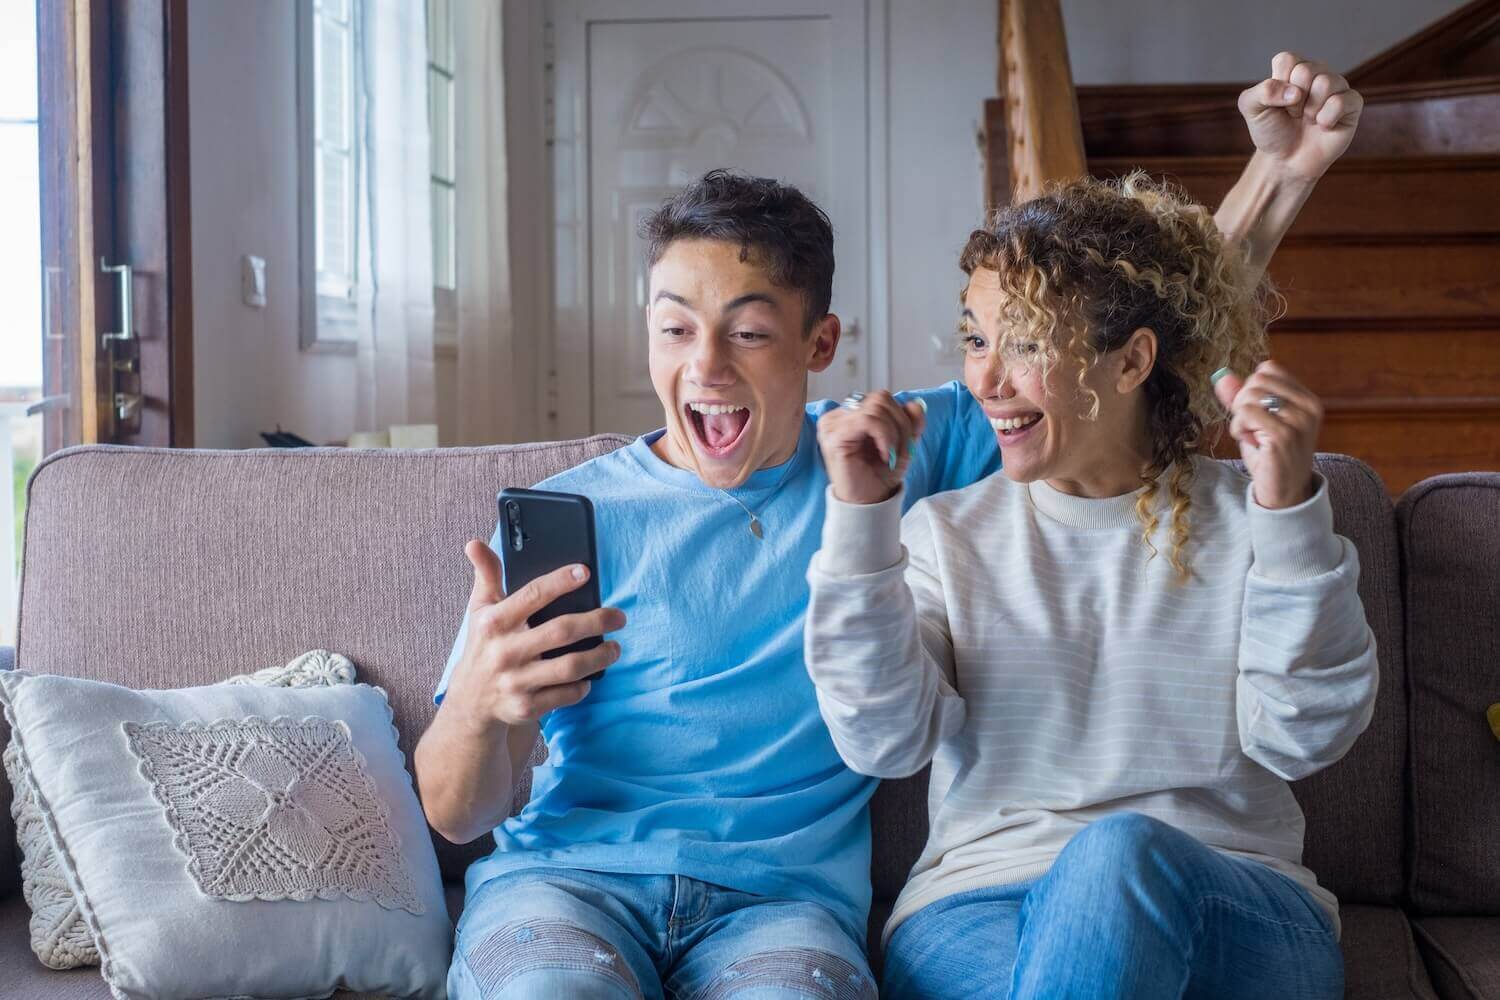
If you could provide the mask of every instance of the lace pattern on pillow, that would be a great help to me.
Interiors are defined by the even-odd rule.
[[[266,720],[254,717],[210,723],[124,723],[129,743],[174,832],[174,842],[189,858],[189,871],[201,891],[211,897],[237,901],[348,897],[418,914],[425,912],[399,850],[399,838],[343,722],[318,718]]]
[[[23,896],[31,912],[30,929],[31,946],[38,959],[49,968],[60,970],[99,964],[99,957],[90,932],[53,850],[40,809],[33,795],[28,766],[12,741],[0,756],[13,791],[12,814],[22,855],[21,868]]]

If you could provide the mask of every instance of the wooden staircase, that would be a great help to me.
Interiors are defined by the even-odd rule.
[[[1347,75],[1368,102],[1351,149],[1322,181],[1270,264],[1271,276],[1287,299],[1288,313],[1271,327],[1272,351],[1326,400],[1327,415],[1321,448],[1356,455],[1377,469],[1392,494],[1436,473],[1500,468],[1500,0],[1476,0],[1416,35],[1367,61]],[[1077,87],[1076,104],[1087,170],[1098,177],[1116,175],[1138,167],[1179,182],[1195,199],[1215,207],[1233,184],[1253,148],[1234,102],[1244,85]],[[1003,97],[986,103],[992,204],[1009,203],[1016,151],[1005,124],[1023,118]],[[1002,73],[1002,92],[1014,94],[1015,60]]]

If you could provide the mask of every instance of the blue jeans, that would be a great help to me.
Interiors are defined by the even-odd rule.
[[[976,996],[975,983],[992,984],[985,996],[1020,998],[1185,998],[1306,1000],[1343,997],[1343,961],[1330,918],[1309,893],[1289,878],[1257,862],[1225,855],[1161,821],[1129,813],[1098,820],[1074,836],[1045,875],[1033,882],[968,891],[934,902],[902,922],[888,941],[882,995],[889,1000],[967,998]]]
[[[455,953],[448,980],[449,1000],[533,998],[581,1000],[639,1000],[643,998],[763,1000],[875,1000],[876,991],[863,949],[825,908],[814,903],[757,896],[678,876],[608,874],[570,869],[526,869],[508,873],[485,883],[469,897],[458,925]]]

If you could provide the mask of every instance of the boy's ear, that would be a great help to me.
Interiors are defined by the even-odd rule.
[[[809,354],[808,370],[816,374],[825,370],[832,364],[841,335],[841,322],[838,316],[832,313],[828,313],[814,325],[807,337]]]

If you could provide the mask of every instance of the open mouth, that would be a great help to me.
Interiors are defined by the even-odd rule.
[[[744,437],[750,421],[750,412],[748,408],[726,403],[690,402],[685,405],[685,411],[698,443],[703,452],[713,458],[723,458],[733,453]]]
[[[1045,418],[1039,411],[1018,416],[1002,418],[990,418],[990,422],[1002,446],[1018,443],[1032,432]]]

